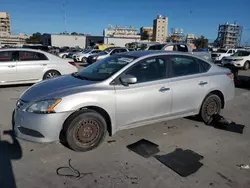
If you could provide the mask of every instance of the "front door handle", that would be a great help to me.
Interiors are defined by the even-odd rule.
[[[42,66],[46,66],[48,64],[42,64]]]
[[[208,82],[201,81],[199,84],[201,86],[208,84]]]
[[[170,90],[170,88],[163,87],[159,89],[160,92],[164,92]]]
[[[16,66],[12,65],[7,66],[10,68],[14,68]]]

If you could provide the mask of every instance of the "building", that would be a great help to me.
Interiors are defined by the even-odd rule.
[[[129,38],[140,39],[140,35],[138,35],[138,30],[134,27],[131,26],[129,27],[124,26],[124,27],[117,26],[115,27],[111,25],[110,24],[108,29],[104,29],[103,34],[104,37],[114,37],[125,38]]]
[[[165,42],[167,38],[168,34],[168,17],[163,17],[162,15],[158,15],[156,19],[153,22],[153,40],[157,42]]]
[[[186,42],[189,44],[193,43],[195,38],[195,35],[193,34],[187,34],[186,37]]]
[[[1,34],[0,32],[0,46],[21,46],[26,43],[26,39],[30,37],[30,36],[23,33],[17,34],[18,35],[11,34],[13,35],[9,34]]]
[[[171,33],[168,37],[167,40],[169,42],[180,43],[185,41],[184,32],[183,34],[183,30],[181,27],[180,29],[176,28],[172,28]]]
[[[85,48],[86,44],[86,36],[82,35],[78,35],[56,34],[43,34],[41,37],[41,42],[43,45],[50,46],[62,47],[66,46],[71,47],[80,47]]]
[[[0,33],[8,35],[12,34],[11,33],[10,18],[10,17],[8,13],[6,12],[0,12]]]
[[[220,24],[218,28],[218,34],[217,38],[215,42],[217,47],[226,48],[234,48],[240,46],[241,39],[242,33],[242,29],[244,28],[237,23],[230,24],[227,22],[224,24]]]
[[[142,27],[140,28],[141,40],[145,40],[152,41],[153,39],[153,27]]]
[[[127,38],[121,37],[104,37],[104,44],[113,44],[114,46],[125,47],[126,44],[129,43],[135,42],[139,42],[140,40],[136,38],[129,38],[125,37]]]

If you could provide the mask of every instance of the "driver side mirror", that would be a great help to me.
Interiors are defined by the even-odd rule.
[[[130,85],[128,84],[133,84],[137,83],[137,78],[135,76],[131,75],[122,75],[120,78],[120,80],[122,83],[123,84],[126,86]]]

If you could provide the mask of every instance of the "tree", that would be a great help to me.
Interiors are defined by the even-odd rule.
[[[200,37],[194,40],[194,45],[195,45],[197,49],[202,48],[207,48],[208,46],[208,39],[206,38],[202,35]]]
[[[27,40],[26,38],[26,43],[31,44],[41,44],[41,38],[40,40],[41,36],[41,33],[37,32],[35,33],[33,33],[32,36],[30,36]]]
[[[71,35],[78,35],[78,33],[76,32],[72,32]]]
[[[147,31],[143,31],[141,35],[141,40],[148,40],[149,38],[149,33]]]

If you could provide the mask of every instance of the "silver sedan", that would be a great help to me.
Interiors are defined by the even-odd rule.
[[[218,114],[225,106],[227,101],[233,99],[235,90],[232,73],[228,69],[219,67],[205,60],[189,54],[174,52],[152,51],[136,51],[116,55],[108,57],[93,64],[78,73],[59,77],[34,85],[25,92],[17,103],[14,116],[14,129],[17,136],[30,141],[41,142],[51,142],[59,140],[61,135],[65,136],[67,142],[70,148],[77,151],[88,151],[98,146],[103,140],[107,132],[111,135],[120,130],[168,120],[178,118],[200,114],[203,121],[208,124],[212,121],[214,114]]]

